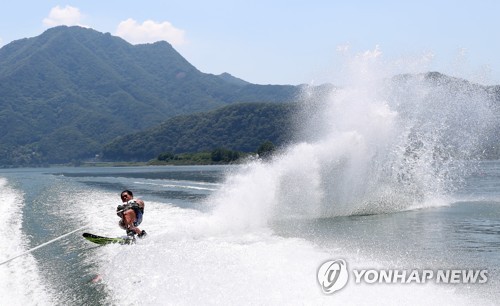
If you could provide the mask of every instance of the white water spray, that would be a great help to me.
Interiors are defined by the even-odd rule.
[[[223,188],[208,200],[215,205],[214,218],[220,226],[235,230],[261,227],[276,219],[303,218],[324,218],[349,215],[387,213],[446,203],[446,197],[464,175],[468,168],[467,164],[478,157],[483,140],[487,137],[493,118],[490,108],[490,98],[483,87],[436,73],[406,74],[387,78],[388,71],[382,69],[387,65],[380,59],[381,52],[377,49],[357,56],[351,60],[347,86],[332,91],[324,101],[308,101],[304,106],[304,113],[300,115],[302,128],[298,136],[302,141],[290,146],[270,162],[254,162],[235,174],[229,176]]]
[[[48,305],[53,304],[51,288],[49,284],[43,282],[36,260],[26,250],[28,245],[27,240],[22,233],[22,220],[24,201],[23,195],[18,191],[11,187],[4,178],[0,178],[0,214],[4,221],[2,228],[5,234],[0,237],[0,294],[2,304],[9,305],[26,305],[33,304],[35,300],[39,305]],[[2,265],[18,257],[20,252],[27,255],[20,258],[16,262],[9,265]]]

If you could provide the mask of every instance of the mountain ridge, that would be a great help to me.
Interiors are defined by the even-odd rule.
[[[146,152],[142,155],[124,154],[116,151],[116,144],[125,145],[116,139],[138,133],[151,140],[149,147],[161,148],[154,136],[143,133],[157,133],[158,140],[165,136],[158,132],[164,122],[181,122],[175,116],[187,116],[205,124],[204,129],[214,126],[235,142],[231,144],[225,140],[214,136],[212,146],[224,145],[231,149],[251,150],[258,143],[265,140],[262,131],[273,133],[268,127],[274,127],[279,133],[270,138],[280,144],[287,140],[278,134],[287,132],[280,124],[289,124],[279,116],[288,116],[292,107],[279,105],[307,100],[312,101],[324,99],[336,87],[330,84],[317,86],[297,85],[259,85],[250,83],[226,73],[215,75],[201,72],[180,55],[169,43],[163,41],[150,44],[133,45],[120,38],[88,28],[60,26],[46,30],[39,36],[17,40],[0,48],[0,138],[0,166],[26,166],[86,160],[104,152],[107,159],[113,159],[113,150],[119,158],[143,159],[151,157],[156,151]],[[416,77],[424,79],[436,86],[450,86],[459,90],[470,88],[480,88],[487,91],[496,103],[496,112],[499,112],[500,86],[483,86],[435,72],[430,72]],[[221,120],[210,122],[204,117],[217,118],[231,110],[230,106],[244,103],[231,111],[235,114],[226,131],[219,124]],[[208,143],[183,147],[170,141],[170,146],[164,146],[161,150],[173,150],[207,148]],[[185,140],[191,137],[205,137],[200,124],[197,130],[178,131]],[[252,117],[248,125],[239,127],[247,133],[255,133],[247,137],[230,126],[237,126],[236,121]],[[399,82],[404,82],[413,75],[400,75],[393,79]],[[247,138],[248,145],[244,145],[237,137]],[[497,148],[492,157],[500,154]],[[259,124],[268,129],[259,129]],[[256,103],[251,107],[244,104]],[[255,117],[257,112],[262,118]],[[265,106],[259,103],[271,103]]]
[[[180,55],[170,44],[164,41],[149,44],[133,45],[120,38],[88,28],[60,26],[47,30],[38,36],[14,41],[0,48],[0,128],[3,132],[0,136],[0,165],[19,165],[45,163],[59,163],[91,157],[99,153],[101,145],[118,136],[136,132],[160,123],[174,116],[210,110],[223,106],[243,102],[260,102],[281,103],[293,101],[300,92],[300,87],[280,85],[255,85],[229,75],[218,76],[201,72]]]

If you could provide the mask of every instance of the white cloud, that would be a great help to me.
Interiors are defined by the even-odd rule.
[[[43,19],[43,24],[48,27],[52,27],[60,25],[65,25],[69,26],[78,25],[83,26],[80,24],[83,17],[78,8],[74,7],[68,5],[63,8],[58,5],[58,6],[52,8],[50,12],[48,17]]]
[[[336,48],[337,52],[341,53],[339,54],[344,54],[344,55],[348,53],[350,49],[350,47],[351,47],[349,43],[345,43],[347,44],[338,45]]]
[[[181,45],[186,43],[185,35],[185,31],[174,27],[171,23],[166,21],[161,23],[156,22],[151,20],[147,20],[140,24],[133,19],[130,18],[119,23],[116,31],[116,35],[119,36],[133,44],[150,43],[162,40],[168,41],[170,43],[175,46]]]

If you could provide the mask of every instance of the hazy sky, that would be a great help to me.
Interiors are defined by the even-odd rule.
[[[177,51],[202,72],[217,74],[226,72],[250,82],[260,84],[296,84],[343,83],[342,67],[347,58],[354,58],[360,54],[375,54],[383,64],[394,67],[394,73],[411,72],[438,71],[485,84],[500,84],[500,1],[492,0],[463,1],[459,0],[407,1],[310,0],[306,1],[292,0],[178,0],[99,0],[61,1],[18,0],[3,2],[0,6],[0,47],[20,38],[37,36],[47,29],[57,25],[81,25],[121,37],[134,44],[165,40],[171,43]]]

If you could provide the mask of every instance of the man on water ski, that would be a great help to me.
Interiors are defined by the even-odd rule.
[[[141,224],[144,211],[144,202],[140,199],[134,199],[132,191],[128,190],[124,190],[121,194],[122,205],[118,205],[117,210],[117,214],[121,219],[119,222],[119,226],[127,232],[127,236],[134,238],[136,233],[139,238],[143,238],[146,234],[145,230],[140,230],[137,226]]]

